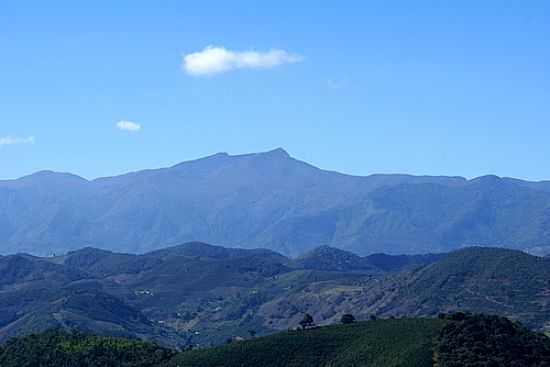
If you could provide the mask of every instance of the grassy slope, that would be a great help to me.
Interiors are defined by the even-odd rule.
[[[403,319],[371,321],[345,326],[340,325],[314,329],[306,331],[292,331],[244,342],[236,343],[217,348],[198,350],[181,354],[166,366],[193,367],[235,366],[246,367],[276,367],[280,366],[295,367],[341,366],[346,367],[371,365],[388,367],[401,366],[420,367],[432,365],[432,344],[445,322],[441,320],[431,319]]]
[[[541,367],[550,366],[550,339],[542,334],[535,333],[518,324],[497,316],[456,313],[443,319],[404,319],[369,321],[346,326],[340,325],[318,328],[305,331],[291,331],[247,341],[237,342],[220,347],[177,353],[148,342],[118,338],[70,334],[55,330],[36,335],[14,339],[4,345],[0,345],[0,366],[5,367],[223,367],[352,367],[368,366],[387,367],[432,367],[434,357],[440,367],[484,366],[489,367],[514,367],[518,366]]]

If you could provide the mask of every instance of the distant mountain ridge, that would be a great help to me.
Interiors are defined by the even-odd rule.
[[[352,313],[361,321],[373,315],[382,318],[409,316],[435,316],[441,312],[467,311],[499,314],[521,321],[530,328],[549,331],[550,258],[533,256],[516,250],[492,248],[468,248],[441,255],[404,255],[396,256],[380,254],[361,257],[341,250],[322,246],[295,260],[266,249],[252,250],[227,248],[194,242],[140,255],[116,253],[94,248],[86,248],[57,257],[37,257],[23,254],[0,257],[0,343],[13,336],[26,334],[51,328],[77,329],[104,335],[126,336],[153,339],[169,345],[220,343],[233,336],[246,336],[251,329],[261,336],[296,326],[306,312],[311,314],[319,325],[337,323],[343,314]]]
[[[300,307],[303,299],[310,304],[322,305],[315,312],[325,315],[329,310],[336,313],[349,310],[349,301],[356,305],[354,311],[359,314],[375,314],[389,316],[411,315],[416,316],[435,315],[440,312],[451,312],[461,310],[486,313],[493,313],[519,320],[529,327],[550,330],[550,300],[548,294],[550,287],[550,258],[534,256],[520,251],[500,248],[472,247],[454,251],[426,264],[384,276],[382,281],[379,277],[372,277],[361,282],[360,292],[354,287],[334,295],[322,288],[315,289],[316,299],[308,298],[306,292],[294,295],[291,301],[285,298],[284,302],[291,302],[296,307]]]
[[[294,287],[322,279],[338,279],[349,276],[359,277],[367,273],[382,274],[382,270],[370,265],[362,269],[336,269],[341,263],[338,258],[324,253],[335,252],[346,258],[357,256],[335,249],[323,248],[321,256],[309,259],[307,265],[266,249],[244,249],[226,248],[198,242],[192,242],[140,255],[117,253],[90,247],[53,257],[39,257],[23,254],[0,257],[0,342],[10,337],[58,327],[92,332],[102,334],[156,339],[166,344],[177,345],[193,335],[195,329],[201,330],[206,336],[214,334],[214,328],[224,325],[227,333],[235,332],[243,324],[260,329],[266,329],[249,315],[263,302]],[[218,338],[218,342],[228,335],[222,333]],[[280,275],[292,278],[279,280]]]
[[[320,246],[295,259],[294,262],[298,268],[323,271],[358,272],[376,273],[393,272],[417,266],[425,265],[439,260],[447,254],[406,255],[391,255],[380,253],[362,257],[350,252],[326,246]]]
[[[301,255],[323,244],[361,254],[383,252],[393,254],[414,254],[447,251],[469,245],[550,249],[550,182],[529,182],[515,179],[486,176],[470,180],[458,177],[442,177],[395,175],[352,176],[320,169],[295,159],[282,149],[267,152],[233,156],[223,153],[178,164],[173,167],[141,171],[89,181],[71,174],[44,171],[15,180],[0,181],[0,254],[23,252],[44,255],[90,246],[122,252],[144,253],[167,245],[197,240],[246,248],[265,248],[293,256]]]

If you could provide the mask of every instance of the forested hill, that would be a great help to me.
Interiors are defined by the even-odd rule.
[[[258,335],[267,335],[296,326],[304,312],[310,313],[319,325],[334,324],[345,313],[353,312],[359,320],[367,320],[373,315],[380,317],[435,316],[439,313],[461,310],[503,315],[520,321],[533,330],[548,330],[549,311],[550,259],[526,254],[515,250],[487,248],[469,248],[442,255],[407,256],[374,255],[362,257],[337,249],[322,247],[295,260],[265,249],[250,250],[226,248],[200,243],[189,243],[141,255],[125,254],[87,248],[62,256],[41,258],[22,254],[0,257],[0,342],[9,338],[58,327],[69,329],[75,328],[96,334],[143,338],[171,346],[219,344],[232,337],[247,337],[251,331]]]
[[[267,337],[256,338],[246,341],[233,341],[225,346],[178,352],[149,343],[117,338],[89,336],[56,331],[15,339],[0,347],[0,366],[5,367],[39,366],[44,367],[220,367],[316,367],[321,366],[344,367],[356,367],[368,365],[380,367],[432,367],[435,361],[439,367],[477,366],[498,367],[539,367],[548,366],[550,362],[550,340],[544,335],[534,333],[506,319],[495,316],[457,314],[444,315],[439,319],[390,319],[286,332]]]

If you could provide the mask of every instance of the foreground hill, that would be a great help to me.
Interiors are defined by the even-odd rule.
[[[532,247],[544,252],[550,242],[550,182],[538,183],[488,176],[470,180],[454,177],[419,177],[403,175],[377,175],[358,177],[322,170],[290,157],[284,150],[278,149],[271,152],[233,156],[223,153],[161,169],[143,171],[89,181],[73,175],[44,171],[16,180],[0,181],[0,253],[28,252],[43,255],[61,253],[90,245],[121,252],[142,253],[157,249],[161,244],[173,244],[196,240],[250,248],[263,247],[291,256],[302,254],[322,244],[363,254],[382,252],[397,254],[444,252],[471,244],[523,248]]]
[[[150,367],[157,366],[168,361],[175,355],[175,351],[160,347],[153,343],[121,338],[92,336],[76,332],[68,333],[57,330],[51,330],[40,334],[35,334],[22,338],[13,339],[3,345],[0,345],[0,366],[5,367],[31,367],[35,366],[46,367]]]
[[[220,347],[181,352],[177,353],[150,343],[107,337],[89,336],[52,331],[41,334],[15,339],[0,347],[0,365],[7,367],[37,366],[46,367],[93,367],[97,366],[108,367],[124,366],[145,367],[292,367],[315,367],[320,366],[343,367],[375,366],[380,367],[433,367],[435,362],[440,367],[468,366],[531,367],[549,366],[550,360],[550,339],[543,335],[534,333],[504,318],[480,315],[467,315],[457,313],[441,319],[413,319],[379,320],[347,325],[331,326],[307,330],[283,332],[272,336],[237,342]]]
[[[193,367],[198,366],[204,367],[227,366],[254,367],[259,366],[272,367],[287,366],[306,367],[329,366],[337,367],[366,366],[407,366],[416,367],[431,366],[433,357],[432,346],[433,341],[439,334],[444,323],[439,320],[415,319],[405,319],[401,320],[378,320],[353,325],[331,326],[311,330],[288,332],[218,348],[193,351],[176,356],[167,366]]]

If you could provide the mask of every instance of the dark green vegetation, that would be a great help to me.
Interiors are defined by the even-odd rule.
[[[143,253],[156,249],[163,244],[182,243],[199,239],[208,242],[249,248],[264,247],[295,257],[323,244],[363,254],[382,252],[394,254],[412,254],[450,251],[466,245],[475,244],[523,249],[533,247],[546,251],[542,246],[550,244],[550,182],[532,182],[489,176],[469,180],[459,177],[419,177],[404,175],[376,175],[358,177],[322,170],[292,158],[282,148],[270,152],[232,156],[222,153],[163,169],[149,170],[89,181],[74,175],[44,171],[16,180],[0,181],[0,253],[28,252],[43,255],[74,250],[85,244],[124,252]]]
[[[504,318],[494,316],[472,315],[461,313],[439,319],[413,318],[379,320],[278,333],[272,336],[255,338],[247,341],[235,341],[220,347],[175,352],[150,343],[116,338],[109,338],[52,331],[12,340],[0,348],[0,366],[5,367],[90,367],[94,366],[111,367],[119,366],[148,367],[321,367],[355,367],[366,366],[389,367],[431,367],[435,364],[440,367],[482,366],[487,367],[539,367],[548,366],[550,362],[550,339],[543,335],[534,333]]]
[[[33,335],[23,338],[10,340],[6,345],[0,347],[0,366],[5,367],[132,367],[152,367],[168,361],[175,353],[174,351],[146,342],[117,338],[90,336],[77,333],[67,333],[59,331],[49,331],[38,335]]]
[[[190,243],[142,255],[129,255],[88,248],[59,257],[41,258],[24,255],[0,257],[0,342],[12,337],[53,328],[76,329],[97,334],[149,339],[174,347],[219,344],[230,338],[247,338],[251,335],[261,336],[298,326],[305,313],[310,313],[316,325],[339,324],[344,314],[352,314],[358,321],[395,316],[434,316],[441,312],[460,310],[498,314],[522,321],[529,328],[549,331],[550,314],[550,259],[531,256],[517,251],[485,248],[471,248],[454,252],[448,255],[413,257],[378,255],[362,257],[325,247],[295,260],[267,250],[230,249],[198,243]],[[343,264],[350,264],[350,270],[345,272]]]
[[[550,366],[550,340],[546,335],[534,333],[520,325],[502,317],[482,315],[467,316],[462,322],[450,322],[442,329],[435,352],[440,367],[484,366],[489,367],[500,367],[504,366],[523,367]]]
[[[351,324],[356,322],[356,321],[355,317],[351,314],[343,314],[341,318],[341,323],[344,324]]]
[[[178,356],[168,366],[193,367],[239,366],[244,367],[278,367],[282,366],[295,367],[312,367],[323,366],[340,367],[365,366],[407,366],[414,367],[431,366],[432,358],[432,343],[440,331],[444,322],[433,319],[404,319],[400,320],[380,320],[350,325],[331,326],[303,331],[294,331],[211,349],[192,351]]]

